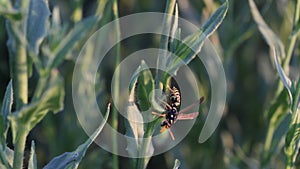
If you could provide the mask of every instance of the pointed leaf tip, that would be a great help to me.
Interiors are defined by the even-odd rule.
[[[75,151],[71,152],[66,152],[52,159],[43,169],[67,169],[65,168],[72,169],[76,169],[84,156],[85,156],[86,151],[91,144],[97,137],[102,130],[107,121],[110,111],[110,104],[109,102],[107,109],[106,114],[103,120],[98,128],[89,138],[89,139],[79,146],[78,147]]]
[[[10,80],[8,85],[7,86],[3,101],[3,104],[1,109],[1,113],[3,120],[4,127],[4,131],[7,131],[8,127],[8,122],[7,117],[11,112],[11,110],[13,102],[13,95],[12,80]]]
[[[37,169],[37,162],[35,150],[35,144],[33,140],[32,139],[31,145],[30,156],[28,164],[28,169]]]
[[[249,2],[250,7],[252,15],[255,21],[258,26],[260,32],[263,36],[270,48],[273,53],[272,52],[274,63],[275,61],[275,66],[279,75],[279,76],[285,87],[288,91],[290,100],[292,103],[293,97],[292,99],[291,86],[291,81],[288,76],[287,77],[280,62],[280,58],[285,58],[286,56],[285,50],[283,44],[277,35],[270,29],[259,12],[253,0],[248,0]]]
[[[181,164],[179,160],[177,158],[174,163],[173,169],[179,169],[179,168]]]

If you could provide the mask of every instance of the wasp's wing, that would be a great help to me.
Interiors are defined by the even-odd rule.
[[[201,97],[201,98],[192,104],[187,107],[183,109],[179,112],[180,114],[185,113],[189,111],[194,108],[200,104],[204,101],[204,97]]]
[[[178,115],[177,120],[190,120],[196,118],[199,114],[199,112],[195,112],[187,114],[182,114],[182,113]]]

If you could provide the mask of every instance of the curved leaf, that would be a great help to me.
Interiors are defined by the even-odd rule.
[[[162,25],[162,34],[165,35],[169,35],[171,30],[171,26],[175,4],[176,4],[176,0],[168,0],[166,5],[165,12]],[[166,36],[161,36],[160,43],[160,49],[164,49],[163,50],[159,50],[158,55],[158,59],[157,63],[159,68],[164,67],[166,64],[166,60],[168,44],[168,37]]]
[[[154,148],[152,144],[151,137],[152,136],[148,135],[150,129],[147,124],[148,118],[152,118],[152,114],[147,111],[144,113],[140,112],[140,111],[135,103],[136,99],[140,102],[145,102],[149,104],[150,98],[149,94],[153,91],[154,87],[154,81],[151,73],[148,67],[144,61],[142,61],[141,64],[135,72],[132,78],[130,85],[130,92],[127,110],[127,120],[125,120],[126,133],[127,139],[127,145],[126,149],[131,157],[135,158],[140,157],[136,162],[135,165],[136,168],[146,167],[150,159],[150,156],[154,153]],[[145,109],[150,108],[149,105],[140,104],[141,108],[144,108],[141,106],[146,106]]]
[[[10,168],[12,167],[8,167],[12,164],[13,152],[7,147],[6,142],[6,138],[9,125],[7,117],[11,112],[11,110],[13,102],[13,94],[12,81],[11,79],[6,89],[5,96],[4,94],[3,102],[1,110],[0,119],[0,168],[4,167],[5,166],[6,168]],[[3,163],[3,167],[2,165]]]
[[[173,169],[179,169],[179,168],[181,164],[179,160],[177,158],[174,163]]]
[[[285,153],[287,158],[286,163],[287,166],[291,166],[289,167],[291,168],[295,165],[296,159],[300,145],[300,112],[298,108],[298,111],[293,114],[291,120],[292,118],[292,120],[290,124],[289,129],[286,135],[285,144]]]
[[[14,151],[10,149],[10,148],[5,145],[5,147],[4,148],[0,147],[0,168],[12,169],[13,160],[14,156]]]
[[[46,90],[39,99],[25,106],[20,110],[16,112],[9,114],[8,118],[11,124],[12,131],[13,137],[13,143],[15,143],[17,136],[17,132],[20,128],[22,129],[26,129],[26,132],[29,132],[36,124],[40,122],[49,111],[51,111],[55,113],[63,109],[64,90],[63,81],[58,72],[54,71],[53,71],[50,77]]]
[[[0,3],[0,15],[2,15],[6,17],[11,20],[20,20],[22,15],[20,11],[13,8],[10,0],[1,0]]]
[[[29,9],[29,13],[27,19],[27,37],[28,45],[29,49],[34,51],[35,54],[38,54],[40,44],[46,35],[47,31],[47,27],[48,19],[50,15],[48,4],[46,0],[31,0],[30,3]]]
[[[96,24],[99,19],[98,17],[91,16],[77,23],[76,24],[74,27],[66,36],[55,49],[51,55],[51,59],[48,64],[49,64],[50,68],[53,68],[59,65],[64,59],[71,48],[73,48],[76,43],[84,36],[87,31],[91,30],[94,25],[95,24]]]
[[[201,29],[193,34],[190,35],[184,39],[182,43],[180,43],[176,49],[174,54],[171,54],[169,61],[167,63],[168,73],[172,74],[176,74],[176,72],[179,68],[181,65],[190,63],[194,58],[196,54],[200,52],[205,41],[210,35],[212,35],[220,25],[224,19],[226,15],[228,8],[228,1],[226,0],[226,2],[221,5],[213,14],[204,24]]]
[[[136,96],[135,89],[137,84],[139,72],[142,70],[141,66],[138,67],[138,68],[133,75],[133,76],[130,83],[130,92],[127,109],[127,117],[125,121],[125,125],[126,131],[125,135],[128,136],[127,143],[127,147],[126,149],[131,157],[137,157],[139,152],[138,152],[142,144],[140,138],[144,137],[144,131],[143,118],[140,111],[139,110],[135,103],[135,94]]]
[[[286,75],[279,61],[281,59],[278,57],[285,58],[285,56],[286,56],[283,43],[281,41],[277,36],[269,27],[265,22],[259,12],[253,0],[249,0],[249,3],[251,8],[251,12],[256,23],[257,24],[260,31],[263,36],[268,44],[270,48],[273,53],[273,60],[274,60],[277,71],[281,80],[288,91],[290,99],[291,103],[292,101],[291,86],[291,82],[289,78]]]
[[[137,80],[137,83],[135,89],[136,90],[134,96],[135,94],[135,98],[141,111],[145,111],[148,110],[151,106],[150,100],[151,100],[153,93],[151,93],[154,89],[154,82],[151,71],[150,70],[144,61],[142,61],[141,64],[141,70]]]
[[[95,140],[102,130],[107,121],[110,111],[110,103],[107,108],[106,114],[102,122],[98,128],[90,137],[87,141],[79,146],[75,151],[71,152],[67,152],[60,155],[52,159],[43,169],[76,169],[84,156],[85,156],[86,151],[93,141]]]
[[[8,129],[8,122],[7,117],[11,112],[11,110],[13,102],[13,94],[12,81],[11,79],[6,89],[1,110],[1,117],[3,121],[3,125],[4,126],[0,125],[0,129],[1,135],[3,131],[4,138],[5,140],[6,136],[6,133]],[[1,139],[0,141],[2,141]]]

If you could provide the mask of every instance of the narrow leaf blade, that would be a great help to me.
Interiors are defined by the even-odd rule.
[[[135,88],[136,90],[134,94],[136,100],[133,100],[137,102],[141,111],[145,111],[149,109],[151,106],[150,100],[151,100],[153,93],[151,93],[154,89],[154,80],[151,72],[149,68],[143,60],[141,63],[141,71],[139,77],[138,75],[137,83]]]
[[[296,161],[296,157],[297,157],[300,144],[300,112],[298,108],[298,111],[293,114],[292,117],[288,132],[287,131],[286,137],[285,148],[285,152],[287,160],[286,161],[286,165],[290,167],[292,169]]]
[[[11,112],[11,110],[13,102],[13,94],[12,81],[11,79],[6,89],[5,96],[4,94],[3,104],[1,110],[1,115],[3,119],[4,129],[3,131],[7,131],[8,127],[8,122],[7,117]]]
[[[255,21],[258,26],[259,30],[265,39],[269,46],[272,52],[273,52],[274,60],[276,67],[278,73],[281,80],[288,91],[289,93],[290,101],[292,102],[291,86],[291,82],[289,78],[286,75],[279,61],[281,56],[281,58],[284,58],[286,56],[283,43],[281,41],[276,35],[269,27],[265,22],[261,15],[260,14],[253,0],[249,0],[249,2],[251,10],[252,15]]]
[[[63,61],[67,54],[74,46],[85,34],[88,31],[97,23],[98,19],[97,17],[89,17],[77,23],[76,24],[74,27],[66,36],[56,48],[53,52],[50,63],[49,61],[49,65],[52,69],[53,68],[57,66]]]
[[[30,50],[34,51],[35,54],[38,54],[40,44],[46,35],[47,31],[47,27],[48,19],[50,15],[50,13],[47,1],[43,0],[30,0],[30,5],[29,12],[27,20],[27,36],[28,46]]]
[[[134,101],[135,95],[134,90],[136,85],[137,79],[137,78],[131,83],[135,83],[134,84],[130,92],[128,103],[127,112],[127,117],[125,121],[126,132],[125,135],[128,136],[127,139],[127,147],[126,149],[131,157],[137,157],[141,146],[141,142],[140,142],[139,138],[143,137],[144,133],[143,120],[143,118]]]
[[[3,168],[12,169],[13,160],[14,156],[14,151],[9,148],[5,145],[5,147],[0,147],[0,167],[1,169]]]
[[[177,158],[174,163],[173,169],[179,169],[179,168],[181,164],[179,160]]]
[[[11,20],[19,20],[21,19],[21,15],[22,15],[20,11],[16,9],[13,8],[11,2],[12,1],[6,0],[1,0],[0,3],[0,15],[2,15],[6,17]]]
[[[37,169],[37,162],[35,150],[35,144],[33,140],[31,143],[31,147],[29,160],[28,165],[28,169]]]
[[[40,99],[33,102],[27,105],[22,107],[22,109],[16,112],[9,114],[8,119],[10,121],[12,130],[13,138],[13,143],[15,143],[16,139],[16,131],[17,131],[25,126],[26,126],[27,133],[28,132],[37,124],[41,121],[48,112],[51,111],[55,113],[63,109],[64,101],[63,103],[64,95],[63,81],[62,78],[57,71],[52,71],[51,77],[50,77],[46,91],[43,93]]]
[[[184,39],[182,44],[178,45],[178,46],[174,54],[173,61],[169,62],[167,67],[169,71],[170,74],[176,73],[179,68],[181,65],[190,63],[194,58],[196,54],[200,52],[204,43],[207,38],[213,34],[220,25],[224,19],[228,10],[228,1],[226,0],[226,2],[221,5],[213,14],[204,24],[200,30],[190,35]]]
[[[102,122],[98,128],[87,141],[79,146],[75,151],[71,152],[66,152],[52,159],[43,169],[76,169],[81,161],[82,159],[85,155],[87,149],[94,140],[95,140],[102,130],[107,121],[110,111],[110,105],[109,103],[106,114],[103,121]]]

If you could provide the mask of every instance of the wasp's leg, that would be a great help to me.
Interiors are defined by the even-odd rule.
[[[175,138],[171,130],[170,129],[171,125],[166,121],[163,121],[166,123],[162,123],[161,127],[162,125],[162,127],[160,131],[161,133],[165,131],[167,129],[168,129],[168,133],[169,132],[172,139],[173,140],[175,140]]]
[[[173,133],[170,128],[169,130],[168,128],[168,131],[173,141],[174,139],[175,141],[175,138]],[[162,127],[160,131],[161,133],[165,131],[167,128],[166,127]]]
[[[173,141],[174,139],[175,141],[175,138],[173,132],[172,133],[171,129],[168,129],[170,135]]]
[[[160,131],[160,133],[164,132],[166,129],[167,128],[163,126]]]
[[[152,112],[152,114],[160,117],[165,117],[167,115],[163,113],[164,114],[161,114],[156,112]]]

